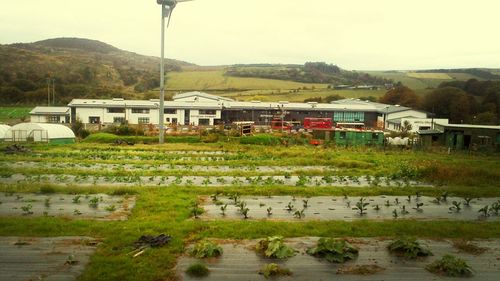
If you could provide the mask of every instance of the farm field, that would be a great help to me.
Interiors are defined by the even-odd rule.
[[[68,237],[90,237],[99,241],[92,255],[75,251],[74,258],[81,267],[69,280],[194,280],[183,272],[197,260],[208,265],[210,272],[207,280],[216,280],[229,271],[236,280],[266,280],[264,276],[257,273],[262,264],[272,262],[289,268],[293,272],[286,280],[306,280],[311,271],[299,264],[309,264],[325,279],[334,276],[344,280],[379,280],[409,270],[415,279],[441,278],[423,269],[426,265],[449,253],[463,259],[474,269],[473,280],[493,280],[498,277],[498,240],[500,236],[499,204],[500,194],[500,155],[393,150],[374,148],[343,148],[296,145],[285,146],[243,145],[236,139],[230,142],[125,146],[87,142],[69,145],[28,145],[32,152],[15,154],[0,154],[0,237],[9,241],[19,239],[42,239]],[[359,256],[345,264],[331,264],[303,253],[318,241],[318,237],[346,238],[359,248]],[[411,262],[392,257],[384,250],[389,241],[403,236],[414,236],[433,250],[434,256]],[[295,247],[301,253],[289,259],[263,259],[247,247],[260,239],[278,235],[283,236],[285,243]],[[188,254],[190,247],[206,238],[220,244],[224,251],[220,259],[191,258]],[[355,274],[337,275],[339,268],[375,263],[385,270],[362,277]],[[171,239],[165,246],[137,248],[137,241],[144,235],[157,236],[161,234],[171,235]],[[473,255],[458,251],[452,242],[460,238],[487,249],[484,253]],[[54,260],[54,266],[64,265],[67,254]],[[46,215],[46,198],[50,198],[50,210]],[[44,273],[34,268],[34,277]],[[119,219],[107,219],[116,212]],[[245,254],[234,260],[240,252]],[[7,144],[0,144],[1,151]],[[270,206],[272,215],[267,217]],[[393,217],[393,209],[399,214]],[[287,210],[289,203],[294,206]]]
[[[15,121],[20,122],[22,118],[26,118],[29,119],[29,112],[34,108],[32,107],[0,107],[0,123],[7,123],[13,121]]]
[[[238,100],[245,101],[257,100],[273,102],[279,101],[302,102],[306,99],[319,97],[324,98],[333,95],[338,95],[345,98],[352,98],[373,97],[378,98],[382,96],[386,93],[386,90],[340,90],[318,89],[313,90],[310,89],[306,90],[301,90],[298,92],[283,91],[263,90],[257,90],[238,92],[223,93],[220,95]]]

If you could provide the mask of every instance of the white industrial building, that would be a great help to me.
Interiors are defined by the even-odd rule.
[[[314,102],[304,103],[289,102],[285,101],[275,102],[250,101],[246,102],[235,101],[231,99],[199,92],[189,92],[174,96],[172,101],[165,101],[164,124],[192,125],[208,126],[243,121],[251,121],[261,125],[269,124],[273,119],[282,119],[286,121],[302,121],[308,117],[332,118],[333,122],[339,126],[358,126],[370,128],[388,128],[392,124],[387,121],[402,118],[427,118],[427,113],[406,107],[390,105],[355,99],[347,99],[326,103],[318,103]],[[159,122],[159,100],[127,100],[120,98],[112,99],[75,99],[70,102],[67,107],[62,107],[59,111],[51,108],[37,107],[32,112],[32,120],[43,122],[63,123],[61,120],[66,120],[69,107],[69,119],[72,123],[79,119],[85,124],[95,124],[101,126],[116,124],[144,124],[157,126]],[[60,112],[59,118],[53,117],[44,119],[36,116],[55,116],[56,112]]]
[[[30,111],[30,121],[33,123],[70,123],[70,107],[52,107],[38,106]]]

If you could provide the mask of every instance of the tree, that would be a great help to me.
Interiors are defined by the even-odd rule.
[[[37,89],[37,85],[31,81],[26,79],[17,79],[12,83],[12,87],[13,86],[24,92],[36,90]]]
[[[4,87],[0,89],[0,100],[5,103],[14,104],[19,102],[23,100],[24,96],[24,93],[17,88],[15,87]]]
[[[414,91],[409,88],[405,86],[398,86],[388,91],[388,92],[383,96],[378,100],[382,103],[395,105],[396,104],[400,105],[414,108],[419,107],[420,99],[418,95]]]
[[[492,112],[488,111],[487,112],[483,112],[477,115],[475,119],[474,117],[474,122],[475,124],[488,125],[497,125],[498,123],[498,119],[496,114]]]
[[[476,106],[474,98],[469,95],[461,89],[453,87],[446,87],[442,88],[439,88],[426,95],[423,101],[423,107],[426,111],[434,113],[436,117],[449,118],[451,123],[465,123],[471,121],[471,114],[475,113],[473,110]]]

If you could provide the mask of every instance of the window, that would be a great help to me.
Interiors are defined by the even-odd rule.
[[[346,139],[346,132],[340,132],[340,139]]]
[[[164,114],[177,114],[177,110],[176,109],[172,109],[166,108],[164,110]]]
[[[216,110],[199,110],[199,114],[202,115],[216,115]],[[242,113],[246,113],[245,111]]]
[[[373,140],[377,140],[378,138],[378,134],[376,133],[372,133],[372,138]]]
[[[132,113],[137,114],[148,114],[150,113],[150,109],[136,108],[132,108]]]
[[[198,122],[200,126],[209,126],[210,122],[210,119],[199,119],[199,122]]]
[[[125,108],[107,108],[107,112],[110,113],[125,113]]]
[[[177,118],[172,118],[172,124],[177,124],[178,122]]]
[[[113,123],[118,124],[124,124],[125,122],[125,118],[123,117],[114,117],[113,119]]]
[[[362,112],[352,112],[344,111],[342,112],[334,112],[334,122],[364,122],[364,113]]]
[[[48,116],[48,118],[47,118],[49,123],[59,123],[59,116]]]
[[[139,117],[138,119],[138,123],[141,124],[149,124],[150,122],[150,118],[148,117]]]
[[[99,124],[100,122],[100,117],[91,117],[93,116],[89,117],[89,123],[92,124]]]
[[[169,123],[170,123],[170,118],[166,118],[166,122]]]

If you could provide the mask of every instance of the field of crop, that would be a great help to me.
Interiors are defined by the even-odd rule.
[[[219,95],[232,98],[237,100],[246,101],[256,100],[273,102],[271,101],[281,101],[302,102],[306,99],[319,97],[324,98],[333,95],[338,95],[345,98],[356,98],[369,97],[371,96],[377,98],[377,99],[385,94],[387,90],[340,90],[318,89],[313,90],[309,89],[310,90],[301,90],[297,92],[289,91],[263,90],[259,90],[225,93]]]
[[[451,80],[454,78],[449,75],[445,73],[424,73],[412,72],[408,72],[407,75],[409,77],[421,79],[427,79],[446,80]]]
[[[229,77],[224,75],[225,71],[223,70],[208,70],[206,71],[195,71],[173,72],[169,73],[167,79],[167,89],[170,91],[175,91],[198,90],[202,91],[219,90],[229,90],[233,89],[244,90],[283,90],[303,88],[325,88],[328,86],[324,84],[312,84],[278,80],[255,78],[251,78]]]
[[[29,119],[29,112],[34,108],[32,107],[0,107],[0,123],[8,122],[13,121],[17,121],[19,122],[21,118],[25,117],[25,118]]]
[[[162,145],[139,144],[128,146],[88,142],[69,145],[29,145],[31,152],[15,154],[0,154],[0,235],[10,240],[49,237],[87,237],[100,241],[90,258],[77,252],[63,264],[64,256],[59,255],[52,266],[70,269],[73,262],[87,265],[77,280],[195,280],[184,272],[201,273],[208,264],[210,280],[216,280],[230,269],[233,279],[265,280],[258,272],[265,262],[288,267],[293,271],[287,280],[306,280],[311,270],[299,265],[306,262],[322,273],[321,278],[327,279],[350,267],[373,265],[374,259],[380,257],[380,267],[367,275],[359,276],[359,280],[381,280],[388,274],[397,274],[410,268],[415,279],[437,276],[424,269],[432,262],[437,262],[443,255],[452,254],[467,261],[474,271],[475,280],[493,280],[498,277],[497,242],[500,237],[500,155],[393,150],[372,147],[360,148],[315,147],[307,145],[244,145],[237,139],[216,143],[173,143]],[[414,235],[428,244],[436,256],[407,263],[403,257],[392,256],[385,250],[390,240]],[[333,267],[308,248],[319,245],[318,237],[345,238],[360,251],[345,254],[346,261]],[[262,253],[246,246],[239,248],[231,245],[254,245],[267,236],[282,252],[261,258]],[[137,240],[144,235],[157,236],[161,234],[171,235],[166,245],[158,247],[138,246]],[[466,238],[465,246],[489,249],[476,255],[457,253],[454,241]],[[298,249],[303,253],[294,257],[295,250],[287,253],[286,244]],[[356,276],[338,275],[341,280],[357,280]],[[381,243],[381,247],[371,247],[363,240]],[[7,268],[0,267],[0,276],[8,276]],[[27,248],[9,247],[10,252]],[[193,251],[193,245],[199,245],[199,252]],[[223,257],[206,259],[213,254]],[[202,263],[189,270],[194,262]]]

